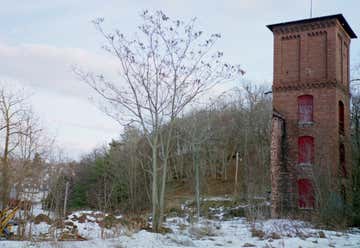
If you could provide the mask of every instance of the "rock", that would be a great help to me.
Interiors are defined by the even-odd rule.
[[[242,246],[245,247],[256,247],[256,245],[250,243],[246,243]]]
[[[68,226],[74,226],[74,223],[70,221],[65,221],[64,224]]]
[[[263,239],[265,237],[265,233],[261,230],[254,228],[251,229],[252,237],[260,237],[258,238]]]
[[[281,239],[281,237],[278,233],[274,232],[272,232],[270,236],[270,238],[274,240],[279,239]]]
[[[85,223],[87,218],[85,214],[83,214],[78,218],[78,222],[81,223]]]
[[[60,235],[59,240],[62,241],[67,241],[76,240],[75,236],[69,232],[64,232]]]
[[[44,222],[48,224],[51,224],[51,220],[48,216],[43,214],[40,214],[36,216],[34,220],[34,221],[35,224],[39,224],[40,222]]]
[[[81,236],[78,234],[76,236],[76,240],[79,241],[83,241],[88,240],[86,238]]]
[[[57,219],[56,221],[55,219],[53,226],[55,226],[57,228],[64,228],[65,226],[62,220],[61,219]]]
[[[310,237],[309,235],[302,232],[298,232],[297,235],[300,239],[305,240]]]
[[[319,238],[326,238],[326,236],[324,232],[322,231],[320,231],[318,232]]]

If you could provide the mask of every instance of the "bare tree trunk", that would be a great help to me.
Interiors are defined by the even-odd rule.
[[[9,120],[5,120],[7,121],[6,126],[6,133],[5,140],[3,157],[2,162],[3,166],[2,175],[2,195],[1,199],[3,208],[5,208],[8,202],[9,192],[9,168],[8,159],[9,147],[10,131],[10,127]]]
[[[162,180],[160,198],[160,214],[159,219],[160,217],[159,225],[162,225],[163,219],[164,219],[165,203],[166,182],[167,178],[167,171],[169,158],[170,152],[171,139],[173,136],[173,130],[174,122],[173,118],[170,122],[169,127],[168,134],[164,134],[166,135],[166,139],[162,141],[162,145],[164,149],[163,152],[163,159],[162,176]]]
[[[69,183],[67,180],[65,187],[65,195],[64,202],[63,215],[65,219],[66,216],[67,207],[68,193],[69,187]]]
[[[227,161],[226,154],[225,150],[224,148],[222,155],[223,155],[222,157],[223,171],[222,169],[223,173],[223,178],[226,182],[227,180],[227,163],[226,159]]]
[[[197,210],[197,220],[199,220],[200,216],[200,182],[199,163],[199,148],[197,144],[195,144],[194,147],[194,155],[193,162],[194,160],[195,178],[195,195]]]
[[[157,180],[158,176],[157,165],[157,158],[158,154],[157,153],[158,149],[157,138],[155,138],[153,143],[152,146],[152,220],[153,230],[156,231],[159,229],[159,220],[158,201],[158,184]]]
[[[160,194],[160,205],[159,203],[160,210],[160,214],[159,219],[160,217],[159,224],[159,225],[163,225],[162,224],[164,218],[165,202],[165,194],[166,186],[167,172],[168,160],[167,157],[163,163],[162,174],[162,175],[161,193]]]

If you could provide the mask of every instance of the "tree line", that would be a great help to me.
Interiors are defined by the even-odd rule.
[[[192,195],[197,191],[202,196],[206,195],[213,181],[218,180],[229,184],[228,194],[236,193],[240,197],[244,199],[249,196],[266,196],[270,190],[270,153],[271,97],[264,94],[266,88],[246,86],[240,89],[231,90],[232,94],[210,103],[204,107],[193,110],[175,119],[173,125],[174,134],[169,144],[168,167],[166,179],[167,190],[171,190],[172,185],[188,185]],[[114,140],[107,146],[96,149],[84,157],[74,165],[75,171],[74,176],[66,175],[66,180],[71,182],[69,198],[69,207],[73,209],[80,209],[89,208],[102,210],[108,212],[118,211],[125,212],[138,212],[151,209],[151,200],[152,166],[151,162],[152,150],[141,130],[135,127],[127,126],[119,140]],[[235,175],[236,154],[238,153],[239,172]],[[167,132],[168,125],[161,126],[160,132]],[[64,186],[64,177],[59,177]]]

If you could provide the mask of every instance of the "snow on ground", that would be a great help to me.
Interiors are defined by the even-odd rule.
[[[44,222],[40,222],[39,224],[32,224],[31,227],[31,232],[33,236],[38,237],[36,236],[41,236],[46,234],[49,233],[49,230],[51,227],[52,226]],[[26,233],[29,233],[29,225],[27,225],[26,228]]]
[[[351,229],[342,232],[317,229],[307,222],[284,219],[260,221],[249,223],[246,219],[241,217],[223,218],[226,208],[220,205],[216,207],[209,207],[209,211],[217,218],[211,220],[202,218],[195,225],[189,222],[190,216],[168,218],[165,224],[167,228],[171,229],[172,233],[158,234],[142,230],[135,233],[119,223],[109,229],[102,227],[107,214],[99,211],[77,211],[70,214],[65,222],[65,227],[56,229],[43,221],[38,224],[32,224],[33,241],[0,241],[0,248],[23,248],[27,247],[46,248],[54,247],[59,248],[101,248],[105,247],[116,248],[158,248],[191,247],[207,248],[216,247],[236,248],[245,247],[263,247],[267,248],[278,247],[301,248],[312,247],[360,247],[360,229]],[[60,237],[62,232],[68,228],[69,232],[74,231],[74,226],[78,235],[88,240],[85,241],[38,241],[51,237]],[[204,201],[229,201],[229,197],[216,197],[204,199]],[[34,212],[46,214],[41,208],[41,204],[34,204]],[[229,207],[229,209],[244,208],[243,204]],[[190,204],[184,204],[181,209],[188,210]],[[111,216],[119,221],[123,216]]]
[[[198,224],[191,224],[184,218],[176,217],[167,219],[166,226],[172,229],[174,233],[162,234],[156,234],[143,230],[131,235],[126,235],[122,232],[118,237],[104,240],[100,238],[101,229],[96,222],[87,221],[79,225],[79,232],[84,235],[86,230],[88,230],[90,240],[84,241],[44,242],[8,241],[0,241],[0,248],[35,247],[44,248],[53,247],[66,248],[70,247],[79,248],[100,248],[104,247],[121,248],[161,248],[184,247],[196,247],[203,248],[218,247],[237,248],[246,246],[251,247],[287,247],[291,248],[306,247],[360,247],[360,229],[351,229],[345,232],[340,232],[316,229],[306,222],[285,220],[276,220],[258,221],[254,225],[250,223],[244,218],[238,218],[228,221],[218,221],[201,219]],[[255,228],[263,232],[264,237],[253,237],[250,229]],[[38,230],[42,230],[46,224],[39,224]],[[278,235],[271,235],[274,233]]]

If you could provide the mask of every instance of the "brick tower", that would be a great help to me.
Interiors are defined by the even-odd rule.
[[[273,110],[271,156],[272,202],[272,217],[277,218],[284,216],[308,216],[323,205],[327,204],[325,200],[334,195],[342,201],[347,202],[351,200],[350,192],[351,180],[350,125],[349,100],[350,96],[349,87],[349,54],[350,40],[357,37],[342,14],[334,15],[276,24],[266,26],[273,32],[274,38]]]

